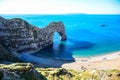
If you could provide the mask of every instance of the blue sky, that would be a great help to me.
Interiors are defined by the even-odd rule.
[[[79,13],[96,14],[120,14],[120,0],[0,0],[0,13],[3,14],[56,14],[73,13]]]

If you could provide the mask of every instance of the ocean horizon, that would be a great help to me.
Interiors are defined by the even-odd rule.
[[[1,16],[8,19],[15,18],[21,18],[25,20],[31,24],[40,28],[44,28],[45,27],[51,22],[57,22],[61,21],[64,23],[66,31],[67,37],[67,41],[60,41],[60,37],[58,33],[56,32],[54,36],[54,42],[53,47],[47,48],[39,51],[39,52],[32,54],[35,56],[40,56],[49,58],[62,59],[71,59],[74,57],[90,57],[102,55],[107,54],[114,52],[120,51],[120,33],[119,35],[120,29],[120,15],[110,15],[104,14],[106,15],[94,14],[74,14],[66,15],[68,14],[60,15],[34,15],[36,14],[28,15],[20,15],[22,14],[17,15],[13,15],[7,14],[5,15],[1,14]]]

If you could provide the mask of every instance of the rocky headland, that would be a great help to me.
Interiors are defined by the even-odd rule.
[[[61,40],[65,40],[67,39],[65,31],[64,24],[61,22],[54,22],[50,23],[47,27],[43,28],[41,28],[41,29],[37,27],[32,25],[25,21],[19,18],[7,19],[2,18],[4,17],[0,17],[0,45],[4,48],[9,52],[13,54],[13,55],[17,55],[21,53],[30,53],[35,52],[48,47],[52,45],[53,44],[53,40],[54,32],[58,32],[60,34]],[[2,48],[1,50],[3,50]]]

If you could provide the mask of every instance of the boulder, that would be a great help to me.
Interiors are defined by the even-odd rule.
[[[4,64],[0,64],[0,80],[40,80],[40,75],[36,70],[32,64],[28,63],[16,63],[7,65]]]

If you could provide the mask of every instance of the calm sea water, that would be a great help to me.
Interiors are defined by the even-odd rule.
[[[61,42],[59,37],[60,37],[58,33],[55,33],[54,40],[54,46],[47,49],[42,50],[32,55],[37,56],[42,56],[51,58],[62,59],[70,59],[73,57],[88,57],[100,55],[109,53],[117,51],[120,51],[120,15],[2,15],[3,17],[8,18],[12,18],[17,17],[26,20],[33,25],[37,26],[41,28],[45,27],[46,26],[51,22],[56,21],[54,22],[61,21],[64,23],[66,29],[67,37],[68,37],[67,41],[63,41]],[[101,27],[102,24],[105,24],[106,26]]]

